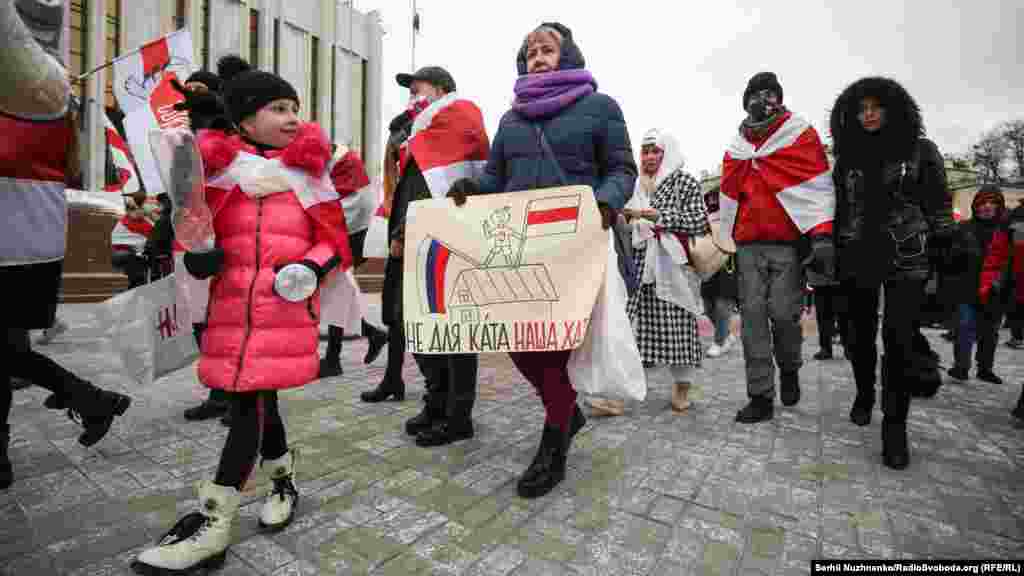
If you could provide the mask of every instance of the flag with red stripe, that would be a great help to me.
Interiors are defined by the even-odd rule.
[[[830,225],[835,212],[835,196],[829,164],[817,132],[808,122],[793,114],[757,149],[741,134],[737,134],[727,151],[723,163],[720,200],[720,235],[731,241],[738,208],[738,203],[745,190],[752,188],[748,179],[760,179],[766,188],[772,192],[795,226],[803,233],[824,225]]]
[[[572,233],[576,233],[580,206],[580,199],[579,194],[533,200],[528,204],[526,218],[526,237],[530,238]]]
[[[461,99],[453,92],[431,104],[417,116],[409,137],[402,147],[400,157],[400,169],[403,174],[409,158],[414,158],[426,181],[433,198],[445,197],[452,183],[460,178],[480,176],[489,154],[489,143],[480,109],[469,100]]]
[[[105,114],[104,119],[106,140],[110,151],[117,177],[117,181],[106,185],[104,189],[109,192],[116,192],[123,195],[132,194],[140,189],[139,179],[131,159],[131,154],[126,143]]]

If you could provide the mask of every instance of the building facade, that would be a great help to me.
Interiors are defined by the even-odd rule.
[[[294,85],[302,101],[302,118],[320,123],[335,143],[345,144],[361,152],[372,179],[380,174],[383,150],[381,109],[383,28],[378,12],[362,13],[354,9],[351,0],[70,0],[66,13],[67,63],[76,77],[179,28],[187,27],[192,34],[195,65],[215,71],[218,58],[236,52],[261,69],[276,72]],[[105,144],[102,114],[111,110],[116,115],[117,104],[113,95],[113,69],[107,66],[77,83],[75,90],[85,102],[83,149],[84,188],[102,190],[105,170]]]

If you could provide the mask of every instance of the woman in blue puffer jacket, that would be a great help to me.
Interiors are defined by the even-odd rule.
[[[466,193],[478,186],[480,193],[502,193],[568,185],[588,185],[592,187],[602,215],[603,226],[607,229],[631,196],[637,171],[621,107],[611,98],[596,91],[597,83],[584,67],[585,61],[568,28],[558,23],[545,23],[527,35],[517,55],[518,78],[515,85],[515,103],[501,120],[484,173],[476,183],[455,182],[451,194],[460,205]],[[567,452],[572,438],[585,421],[569,379],[567,364],[571,350],[561,351],[514,353],[510,355],[517,368],[536,389],[545,407],[546,419],[540,446],[535,458],[517,484],[518,494],[525,498],[539,497],[547,493],[564,478]],[[542,135],[547,141],[550,152],[542,145]]]

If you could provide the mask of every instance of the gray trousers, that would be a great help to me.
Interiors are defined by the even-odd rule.
[[[743,344],[748,393],[750,397],[760,396],[774,398],[774,361],[784,373],[797,372],[801,366],[802,330],[800,320],[805,279],[795,244],[746,244],[737,247],[736,259],[739,302],[741,313],[741,336]]]

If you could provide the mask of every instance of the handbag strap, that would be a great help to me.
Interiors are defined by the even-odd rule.
[[[542,124],[536,124],[535,127],[543,153],[548,157],[554,166],[561,186],[567,186],[567,178],[555,156],[546,137]]]

